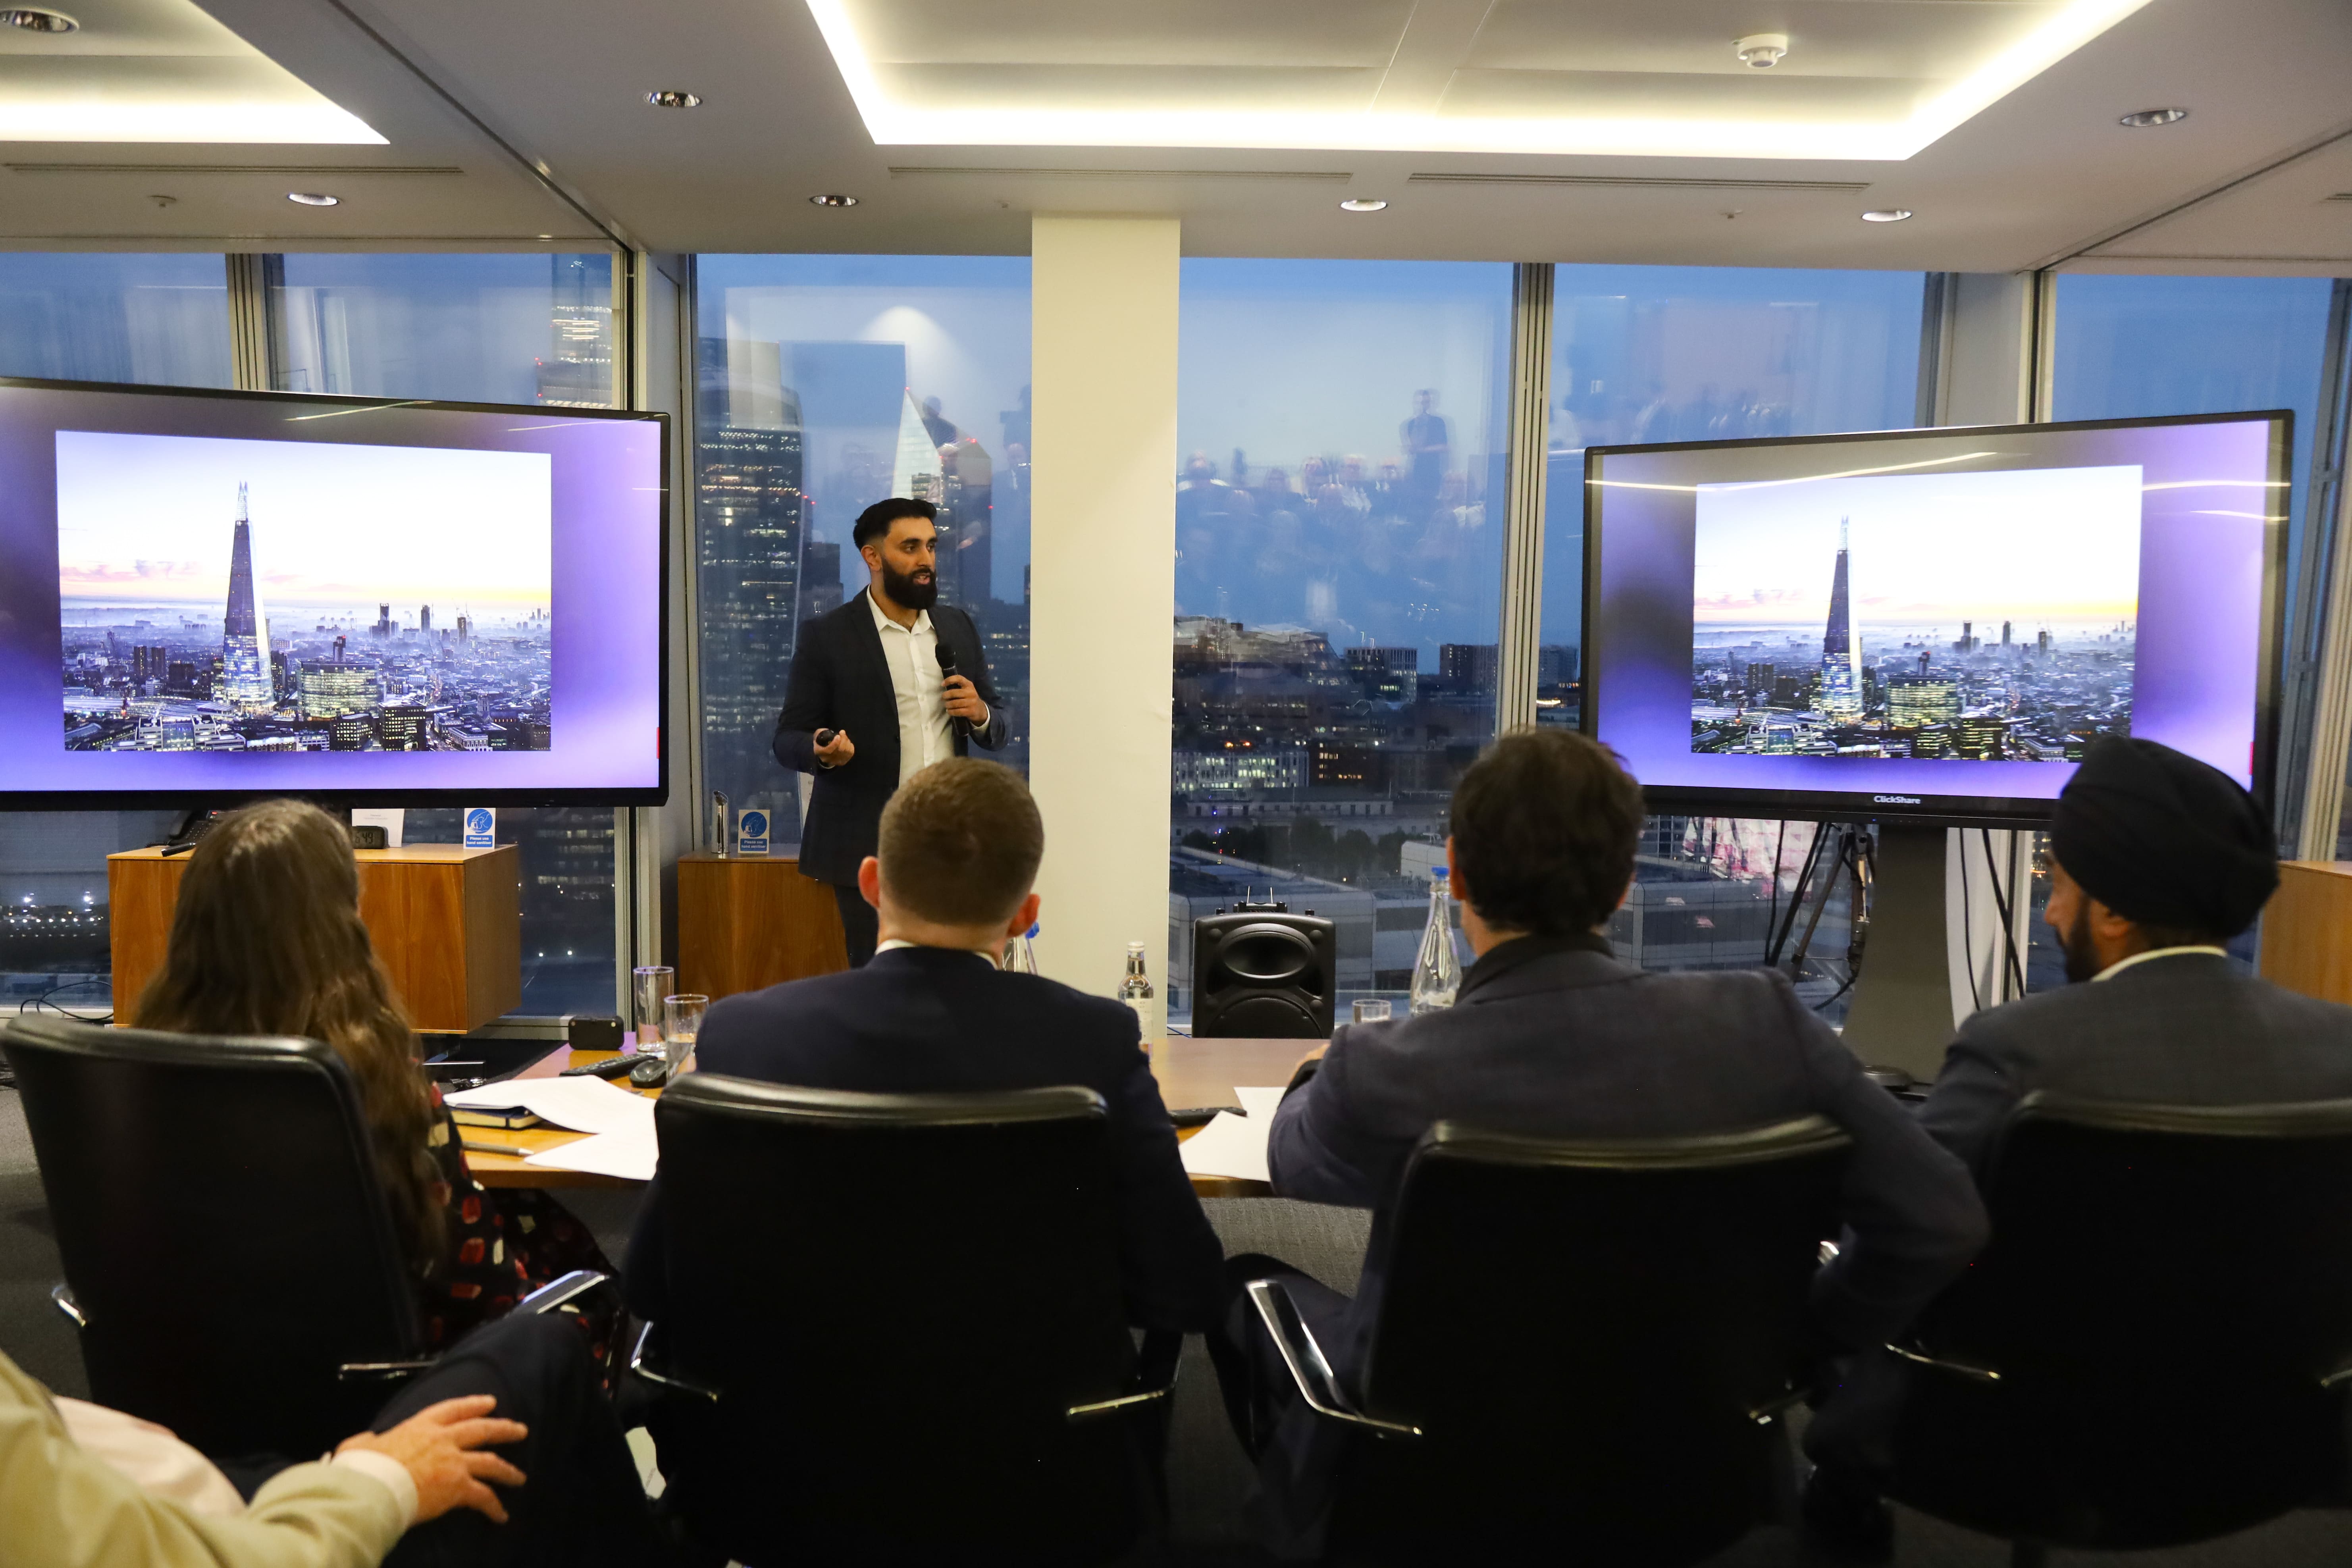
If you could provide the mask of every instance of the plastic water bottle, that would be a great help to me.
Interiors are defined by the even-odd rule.
[[[1153,989],[1148,978],[1145,966],[1145,945],[1139,942],[1128,943],[1125,976],[1118,989],[1118,996],[1136,1013],[1142,1036],[1147,1041],[1151,1038]]]
[[[1034,923],[1025,931],[1008,940],[1002,959],[1001,967],[1004,972],[1034,974],[1038,973],[1033,943],[1040,930],[1039,924]]]
[[[1431,909],[1411,981],[1410,1014],[1417,1016],[1453,1006],[1460,983],[1460,968],[1450,921],[1450,886],[1447,868],[1442,866],[1433,868]]]

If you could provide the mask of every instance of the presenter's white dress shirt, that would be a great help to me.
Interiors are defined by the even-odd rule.
[[[869,593],[868,602],[892,680],[898,716],[900,760],[898,784],[903,785],[919,769],[954,755],[950,721],[945,710],[944,679],[937,660],[937,637],[928,611],[919,611],[912,628],[899,625],[881,610]]]

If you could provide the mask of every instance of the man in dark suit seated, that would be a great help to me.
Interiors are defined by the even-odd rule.
[[[2109,737],[2094,744],[2059,799],[2050,826],[2050,894],[2044,917],[2065,953],[2068,985],[1974,1014],[1960,1027],[1918,1121],[1982,1181],[2009,1114],[2028,1093],[2044,1089],[2093,1099],[2180,1105],[2275,1104],[2352,1097],[2352,1008],[2300,996],[2238,969],[2225,946],[2252,925],[2278,882],[2273,826],[2249,794],[2219,770],[2149,740]],[[1876,1496],[1892,1458],[1886,1447],[1908,1375],[1900,1362],[1876,1352],[1858,1359],[1807,1431],[1806,1447],[1820,1465],[1807,1489],[1806,1517],[1817,1536],[1853,1558],[1883,1560],[1891,1526]]]
[[[1280,1194],[1376,1209],[1360,1292],[1352,1300],[1266,1257],[1238,1257],[1226,1266],[1231,1302],[1212,1342],[1230,1413],[1245,1447],[1259,1458],[1264,1523],[1279,1551],[1313,1551],[1326,1501],[1328,1436],[1302,1406],[1239,1287],[1251,1278],[1281,1277],[1343,1382],[1352,1387],[1381,1307],[1390,1209],[1409,1152],[1427,1128],[1441,1118],[1517,1134],[1568,1138],[1683,1136],[1743,1129],[1818,1112],[1840,1124],[1855,1144],[1843,1191],[1844,1247],[1816,1281],[1817,1318],[1832,1343],[1879,1343],[1967,1264],[1984,1240],[1984,1212],[1962,1166],[1930,1142],[1775,972],[1649,973],[1618,960],[1600,928],[1628,893],[1643,814],[1641,790],[1611,751],[1577,733],[1547,729],[1507,734],[1465,773],[1454,797],[1447,856],[1475,962],[1449,1011],[1339,1029],[1315,1069],[1284,1099],[1271,1130],[1268,1163]]]
[[[957,758],[924,768],[894,795],[879,820],[878,856],[863,859],[858,884],[879,912],[879,947],[868,966],[720,999],[709,1008],[697,1043],[698,1069],[801,1087],[884,1093],[929,1093],[1083,1085],[1103,1095],[1111,1119],[1122,1279],[1130,1322],[1142,1329],[1203,1330],[1218,1309],[1222,1252],[1179,1159],[1176,1138],[1129,1007],[1036,975],[999,971],[1004,942],[1036,921],[1040,900],[1031,889],[1045,844],[1041,817],[1021,777],[998,763]],[[661,1182],[651,1184],[626,1256],[625,1296],[635,1313],[657,1321],[692,1311],[694,1302],[671,1299]],[[778,1347],[778,1354],[825,1354],[824,1346]],[[665,1470],[681,1473],[666,1447]]]

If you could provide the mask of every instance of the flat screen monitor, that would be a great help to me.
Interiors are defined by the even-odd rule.
[[[0,380],[0,795],[9,808],[216,804],[285,793],[342,805],[656,804],[663,799],[666,418],[651,414]]]
[[[2021,824],[2043,821],[2088,744],[2105,733],[2147,736],[2210,763],[2269,802],[2291,435],[2287,412],[1596,448],[1586,453],[1586,589],[1582,725],[1622,755],[1656,808],[1742,815]]]

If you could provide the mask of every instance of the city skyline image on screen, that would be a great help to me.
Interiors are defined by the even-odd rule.
[[[2137,646],[2141,470],[2136,465],[1970,473],[1854,476],[1699,485],[1693,583],[1690,750],[1696,753],[2071,763],[2099,735],[2130,733]]]
[[[64,748],[69,751],[251,752],[548,752],[552,746],[551,462],[540,453],[61,431],[56,435]]]

